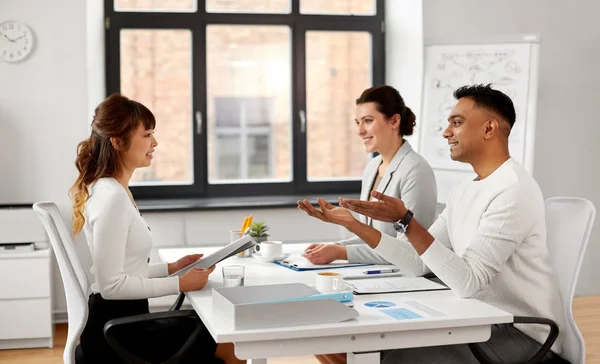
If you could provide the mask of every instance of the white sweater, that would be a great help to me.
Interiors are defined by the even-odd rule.
[[[543,196],[536,182],[522,166],[513,159],[509,159],[488,177],[477,181],[468,180],[458,185],[449,195],[446,207],[428,231],[435,239],[432,245],[420,256],[421,264],[417,263],[418,256],[408,241],[389,237],[384,235],[375,250],[382,256],[400,266],[406,264],[413,268],[413,273],[418,274],[425,271],[425,265],[460,297],[477,299],[519,316],[532,316],[549,318],[557,322],[562,333],[564,326],[561,301],[549,260],[546,242],[545,213]],[[549,331],[548,326],[534,325],[516,325],[520,330],[541,343],[547,338]],[[552,349],[559,354],[564,335],[560,335]]]
[[[148,226],[132,203],[124,187],[112,178],[101,178],[90,187],[90,197],[86,205],[85,212],[86,221],[83,227],[91,254],[93,263],[91,271],[96,280],[91,287],[92,293],[100,293],[104,299],[142,299],[179,293],[179,277],[168,277],[168,267],[167,263],[149,265],[149,254],[152,247],[152,236]]]

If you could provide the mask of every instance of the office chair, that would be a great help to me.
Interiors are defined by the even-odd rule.
[[[596,213],[594,205],[586,199],[565,197],[555,197],[545,200],[547,239],[547,244],[551,266],[558,284],[560,297],[564,308],[565,328],[565,335],[560,357],[550,361],[552,363],[564,363],[579,364],[585,362],[585,344],[582,336],[574,320],[572,312],[572,302],[582,262],[588,243]],[[513,323],[545,324],[550,326],[551,330],[548,338],[537,353],[529,360],[524,363],[528,364],[541,363],[543,357],[547,354],[559,333],[558,326],[552,320],[541,318],[516,316]],[[494,363],[491,359],[474,344],[470,344],[471,351],[481,363]]]
[[[574,320],[572,312],[572,303],[581,267],[594,222],[596,213],[595,207],[590,201],[580,198],[555,197],[545,200],[546,212],[547,242],[551,265],[555,272],[560,294],[564,309],[565,325],[565,336],[561,356],[573,364],[585,363],[585,344],[582,336]]]
[[[56,205],[52,202],[39,202],[34,204],[33,208],[38,215],[48,235],[59,266],[67,300],[68,332],[63,358],[65,364],[85,364],[85,359],[80,347],[77,342],[86,324],[88,317],[88,283],[85,271],[77,254],[71,235],[63,221]],[[181,361],[195,342],[203,329],[203,325],[192,310],[178,311],[184,298],[183,292],[168,312],[150,313],[111,320],[104,326],[104,332],[109,344],[122,359],[131,364],[149,364],[133,354],[119,342],[113,333],[120,327],[141,322],[168,319],[188,319],[197,320],[197,325],[183,346],[163,364],[174,364]]]

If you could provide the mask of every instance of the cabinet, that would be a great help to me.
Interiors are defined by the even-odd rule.
[[[50,248],[26,253],[12,253],[0,254],[0,349],[35,347],[53,347],[53,333],[51,299],[51,279]]]
[[[37,247],[42,249],[26,252],[0,253],[0,349],[28,348],[37,347],[53,347],[52,296],[51,282],[52,278],[51,263],[52,252],[47,241],[47,237],[41,223],[31,208],[10,209],[0,209],[0,244],[19,242],[35,242]]]

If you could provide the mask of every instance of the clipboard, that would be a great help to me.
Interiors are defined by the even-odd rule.
[[[323,270],[330,269],[349,268],[374,265],[369,263],[337,263],[333,262],[329,264],[323,265],[315,265],[309,264],[303,265],[287,260],[283,260],[279,261],[276,261],[273,263],[295,271],[306,271]]]

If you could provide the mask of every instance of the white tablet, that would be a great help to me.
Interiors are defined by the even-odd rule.
[[[170,275],[171,276],[182,276],[190,270],[195,267],[207,269],[208,268],[215,265],[221,261],[227,258],[245,250],[254,247],[257,243],[248,235],[244,235],[239,239],[227,245],[221,249],[207,256],[205,256],[196,262]]]

